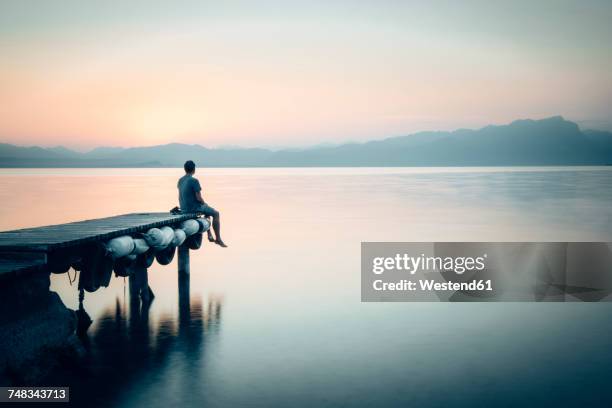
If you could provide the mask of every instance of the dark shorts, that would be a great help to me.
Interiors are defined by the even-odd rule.
[[[211,216],[215,217],[219,215],[218,211],[206,204],[200,204],[195,210],[195,212],[204,214],[206,216]]]

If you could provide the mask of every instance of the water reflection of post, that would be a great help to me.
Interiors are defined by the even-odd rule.
[[[77,327],[76,332],[78,337],[85,341],[87,340],[86,335],[87,330],[92,323],[93,322],[88,313],[85,311],[83,303],[84,301],[84,290],[79,281],[79,304],[77,312],[76,310],[77,322]]]
[[[185,324],[189,325],[190,315],[190,265],[189,248],[186,246],[180,246],[178,249],[178,283],[179,305],[179,327],[184,326]]]

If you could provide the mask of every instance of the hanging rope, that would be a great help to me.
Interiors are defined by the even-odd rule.
[[[74,268],[74,279],[71,278],[70,273],[70,268],[67,272],[67,274],[70,286],[76,281],[77,277],[77,272]]]

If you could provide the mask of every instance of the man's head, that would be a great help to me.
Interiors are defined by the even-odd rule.
[[[190,160],[187,160],[184,165],[184,169],[187,174],[193,174],[195,171],[195,167],[196,167],[194,162]]]

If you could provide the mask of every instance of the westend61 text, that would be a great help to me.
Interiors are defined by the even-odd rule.
[[[375,280],[373,283],[374,290],[379,291],[464,291],[492,291],[493,289],[491,280],[475,280],[468,282],[454,282],[450,281],[444,282],[437,282],[433,280],[426,280],[422,279],[417,281],[406,280],[402,280],[395,282],[385,282],[381,280]]]

